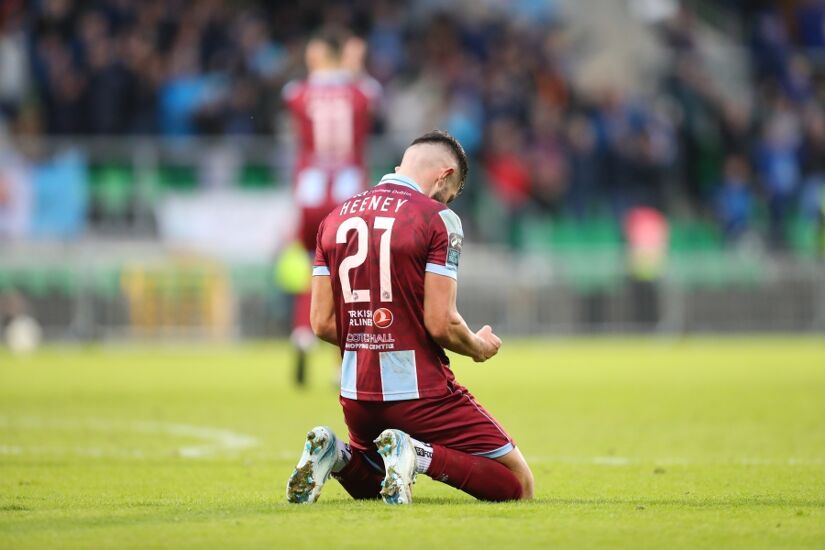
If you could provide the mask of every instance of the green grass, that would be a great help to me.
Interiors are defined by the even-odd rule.
[[[530,503],[484,504],[439,483],[421,477],[415,488],[416,503],[408,509],[389,508],[378,502],[352,502],[333,480],[316,506],[287,506],[282,492],[308,428],[323,422],[345,434],[336,395],[331,386],[333,351],[316,352],[309,390],[292,389],[288,348],[284,344],[235,348],[49,349],[26,359],[14,359],[0,352],[0,548],[59,547],[404,547],[427,548],[460,547],[658,547],[825,548],[825,339],[755,339],[719,341],[594,340],[506,342],[501,355],[486,365],[455,361],[457,375],[510,431],[533,466],[538,498]]]

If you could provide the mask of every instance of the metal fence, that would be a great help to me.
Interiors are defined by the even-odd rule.
[[[714,253],[683,254],[669,259],[666,269],[658,280],[640,282],[627,273],[624,258],[613,254],[586,253],[577,258],[549,254],[529,256],[493,252],[476,256],[468,254],[462,269],[459,303],[469,321],[496,323],[504,333],[524,335],[635,332],[656,332],[666,334],[744,332],[825,332],[825,266],[819,260],[772,256],[742,256]]]
[[[547,335],[644,332],[668,334],[716,332],[825,332],[825,267],[818,260],[784,257],[741,257],[705,254],[671,259],[661,279],[638,281],[626,274],[622,256],[589,252],[584,258],[538,253],[526,255],[470,243],[460,270],[459,308],[472,326],[489,323],[506,335]],[[219,340],[254,339],[286,336],[290,331],[291,297],[278,286],[271,262],[232,265],[200,257],[171,254],[148,244],[106,243],[24,247],[6,256],[0,288],[23,295],[33,316],[41,322],[48,338],[88,341],[107,339],[196,339]]]
[[[228,261],[171,247],[158,238],[157,210],[163,196],[217,187],[277,189],[289,181],[291,151],[287,143],[278,139],[224,140],[163,140],[139,139],[56,140],[16,144],[23,157],[36,150],[35,158],[44,159],[66,150],[80,150],[86,162],[89,191],[88,224],[82,236],[59,241],[0,240],[0,295],[18,295],[52,338],[86,340],[121,338],[191,338],[221,340],[285,336],[289,331],[291,297],[280,288],[274,274],[275,252],[249,261]],[[642,331],[666,333],[752,331],[825,331],[825,268],[811,246],[799,247],[808,253],[770,254],[757,248],[734,252],[706,237],[713,230],[705,227],[700,246],[685,246],[686,229],[655,280],[636,280],[627,271],[624,245],[615,220],[603,220],[587,229],[588,237],[582,239],[576,223],[558,223],[545,215],[516,226],[528,236],[521,249],[477,242],[479,235],[495,234],[493,216],[483,211],[485,200],[477,196],[460,201],[471,230],[462,263],[459,298],[461,310],[473,326],[489,322],[504,334],[531,335]],[[372,147],[374,176],[391,167],[401,150],[394,143],[379,140]]]

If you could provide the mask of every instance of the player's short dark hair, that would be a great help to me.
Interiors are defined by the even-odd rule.
[[[423,135],[413,140],[410,146],[427,143],[432,144],[439,144],[448,148],[457,161],[459,169],[459,193],[463,190],[469,169],[468,159],[464,149],[457,139],[447,132],[442,130],[434,130]]]
[[[341,57],[345,45],[350,36],[350,34],[342,28],[334,26],[326,26],[313,33],[311,40],[323,43],[329,50],[332,55],[337,58]]]

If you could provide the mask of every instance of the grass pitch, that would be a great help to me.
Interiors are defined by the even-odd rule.
[[[718,341],[597,340],[506,342],[499,357],[484,366],[456,359],[455,373],[510,431],[533,466],[538,498],[530,503],[486,504],[420,476],[412,508],[390,508],[379,502],[352,502],[334,480],[329,482],[317,506],[291,506],[284,503],[284,488],[309,427],[324,423],[345,434],[332,380],[332,350],[315,353],[309,389],[297,392],[291,385],[290,354],[285,344],[235,348],[49,349],[26,359],[14,359],[0,351],[0,548],[93,547],[390,547],[660,547],[825,548],[825,339],[759,339]]]

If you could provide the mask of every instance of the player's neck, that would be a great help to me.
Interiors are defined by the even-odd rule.
[[[322,63],[312,68],[309,72],[310,75],[329,74],[341,72],[345,70],[336,64],[332,63]]]
[[[399,168],[395,173],[395,174],[412,180],[419,188],[423,194],[429,197],[432,186],[432,182],[427,182],[426,178],[422,178],[420,174],[418,174],[411,170],[406,170],[403,168]]]

